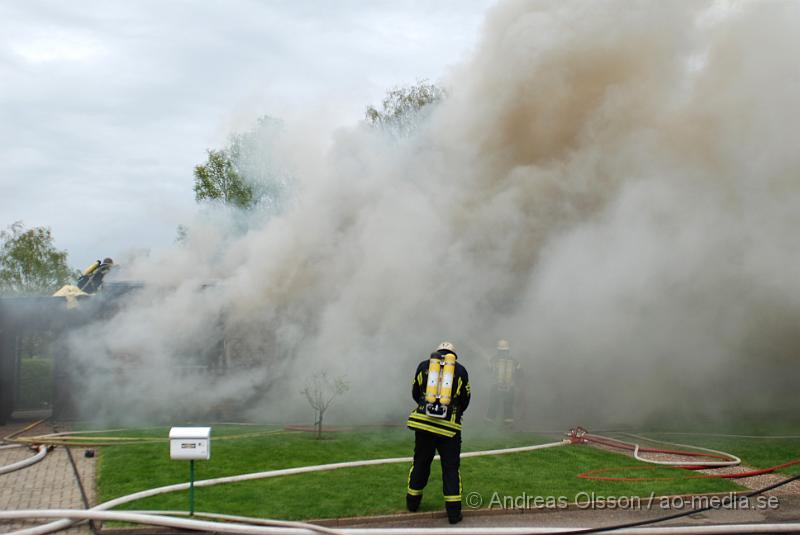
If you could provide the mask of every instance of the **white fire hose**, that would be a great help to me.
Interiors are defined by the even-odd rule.
[[[412,461],[413,457],[392,458],[354,461],[275,470],[223,477],[198,481],[194,483],[194,487],[204,487],[227,483],[231,483],[291,475],[313,472],[327,471],[345,468],[390,464],[407,463]],[[189,483],[181,483],[146,490],[117,498],[98,505],[86,512],[102,512],[133,501],[161,494],[189,489]],[[462,453],[461,458],[517,453],[555,447],[570,444],[570,440],[561,441],[530,446]],[[69,518],[63,518],[54,522],[13,532],[9,535],[41,535],[69,527],[75,522]],[[4,515],[17,513],[13,512],[0,512],[0,518],[6,518]],[[59,515],[49,515],[48,518],[59,517]],[[301,532],[307,534],[308,530]],[[73,514],[71,518],[77,518]]]
[[[331,529],[308,524],[258,519],[258,523],[271,525],[261,525],[238,523],[228,523],[176,518],[165,516],[132,512],[57,509],[53,510],[29,510],[0,512],[0,519],[57,518],[68,518],[74,520],[98,520],[130,522],[182,529],[223,533],[254,535],[317,535],[321,533],[333,535],[517,535],[556,534],[581,530],[573,527],[508,527],[442,528],[347,528]],[[626,535],[694,535],[777,533],[795,533],[800,531],[800,523],[774,523],[770,524],[741,524],[701,526],[646,527],[621,529],[614,532]]]
[[[692,449],[708,453],[708,457],[716,457],[717,460],[708,461],[664,460],[648,459],[640,455],[641,445],[637,442],[628,442],[613,438],[593,434],[580,427],[570,430],[570,435],[575,443],[598,443],[603,445],[631,450],[634,458],[639,461],[650,464],[675,467],[682,467],[688,464],[692,466],[712,468],[719,468],[731,466],[737,466],[741,464],[741,459],[735,455],[725,452],[697,446],[677,443],[654,439],[639,435],[628,433],[620,433],[635,439]],[[694,452],[677,452],[671,451],[671,455],[690,455]]]
[[[181,483],[142,491],[114,499],[87,510],[33,510],[0,512],[0,519],[60,518],[56,522],[12,532],[11,535],[41,535],[66,528],[81,520],[109,520],[193,530],[260,535],[313,535],[321,533],[329,535],[476,535],[480,534],[497,535],[554,534],[580,530],[581,528],[530,527],[482,528],[346,528],[332,529],[305,523],[244,517],[211,513],[196,513],[195,517],[202,517],[229,521],[220,522],[164,516],[186,514],[173,511],[143,512],[108,511],[114,507],[137,500],[161,494],[188,489],[189,483]],[[774,524],[745,524],[667,527],[640,527],[615,530],[626,535],[672,535],[742,533],[788,533],[800,531],[800,523],[778,523]],[[345,468],[412,462],[412,456],[325,464],[222,477],[194,482],[197,487]],[[538,445],[462,453],[461,458],[517,453],[571,444],[570,439]],[[679,445],[727,456],[731,461],[711,461],[715,466],[739,464],[741,460],[731,454],[694,446]],[[657,461],[638,457],[639,444],[635,444],[634,456],[641,461],[657,464],[674,464],[674,461]],[[635,436],[642,439],[651,440],[645,437]]]
[[[690,448],[720,456],[729,457],[727,461],[722,460],[712,461],[697,461],[693,460],[689,463],[693,466],[706,466],[710,468],[718,468],[728,466],[737,466],[741,464],[741,459],[735,455],[725,452],[697,446],[677,443],[654,439],[639,435],[624,433],[627,435],[637,439],[676,446]],[[677,466],[686,465],[688,461],[662,461],[643,458],[639,454],[640,444],[635,442],[634,458],[640,461],[653,464],[668,466]]]
[[[15,463],[0,467],[0,475],[6,474],[26,467],[34,464],[44,459],[48,452],[48,447],[44,445],[40,445],[36,454],[29,458]]]

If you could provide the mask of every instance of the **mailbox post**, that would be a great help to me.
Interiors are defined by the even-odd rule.
[[[170,443],[170,458],[176,460],[190,460],[189,511],[190,515],[194,515],[194,460],[209,460],[211,451],[210,437],[211,431],[211,427],[174,427],[170,429],[169,437]]]

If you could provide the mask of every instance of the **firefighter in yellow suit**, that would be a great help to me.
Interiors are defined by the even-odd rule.
[[[467,370],[458,362],[454,345],[449,342],[442,342],[430,357],[419,364],[414,375],[412,386],[412,397],[417,405],[410,415],[406,426],[415,431],[414,459],[409,474],[406,502],[409,511],[417,511],[420,505],[424,488],[428,481],[432,461],[437,451],[441,459],[444,499],[449,521],[453,525],[462,519],[461,506],[462,483],[459,469],[460,461],[462,417],[470,402],[470,386]]]

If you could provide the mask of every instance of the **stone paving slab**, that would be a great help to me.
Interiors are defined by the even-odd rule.
[[[490,527],[568,527],[585,528],[607,526],[645,520],[654,520],[683,510],[663,509],[659,504],[649,507],[610,509],[596,507],[556,509],[476,510],[465,509],[463,521],[457,527],[471,528]],[[800,522],[800,496],[775,496],[775,506],[762,508],[753,500],[749,500],[749,508],[744,507],[740,501],[733,501],[734,506],[695,514],[675,520],[652,524],[652,526],[695,526],[719,524]],[[403,514],[381,517],[340,519],[336,521],[318,521],[319,524],[332,527],[369,528],[449,528],[444,510],[438,512]]]
[[[81,509],[85,507],[77,480],[64,447],[58,447],[53,450],[41,461],[31,466],[8,474],[0,475],[0,509],[5,510],[32,509],[51,509],[60,508]],[[90,504],[95,505],[95,458],[84,458],[84,448],[72,448],[72,454],[84,485]],[[32,456],[35,452],[27,448],[0,449],[0,467]],[[48,521],[0,521],[0,534],[40,524]],[[0,426],[0,437],[4,437],[25,427],[29,422]],[[61,532],[73,535],[87,535],[92,533],[87,523]],[[45,423],[25,433],[25,435],[50,433],[54,431],[52,425]],[[65,431],[64,427],[59,427],[58,431]]]

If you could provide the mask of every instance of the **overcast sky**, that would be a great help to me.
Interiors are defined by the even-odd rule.
[[[216,2],[162,1],[81,1],[77,2],[16,0],[0,2],[0,227],[21,219],[28,226],[51,226],[57,247],[68,250],[70,265],[81,268],[98,257],[123,255],[130,250],[162,247],[174,241],[176,227],[196,210],[192,189],[192,167],[204,160],[206,148],[222,146],[228,134],[265,113],[289,121],[315,110],[324,116],[321,129],[358,122],[367,104],[379,102],[387,89],[422,79],[439,80],[475,46],[484,13],[494,0],[399,1],[220,1]]]

